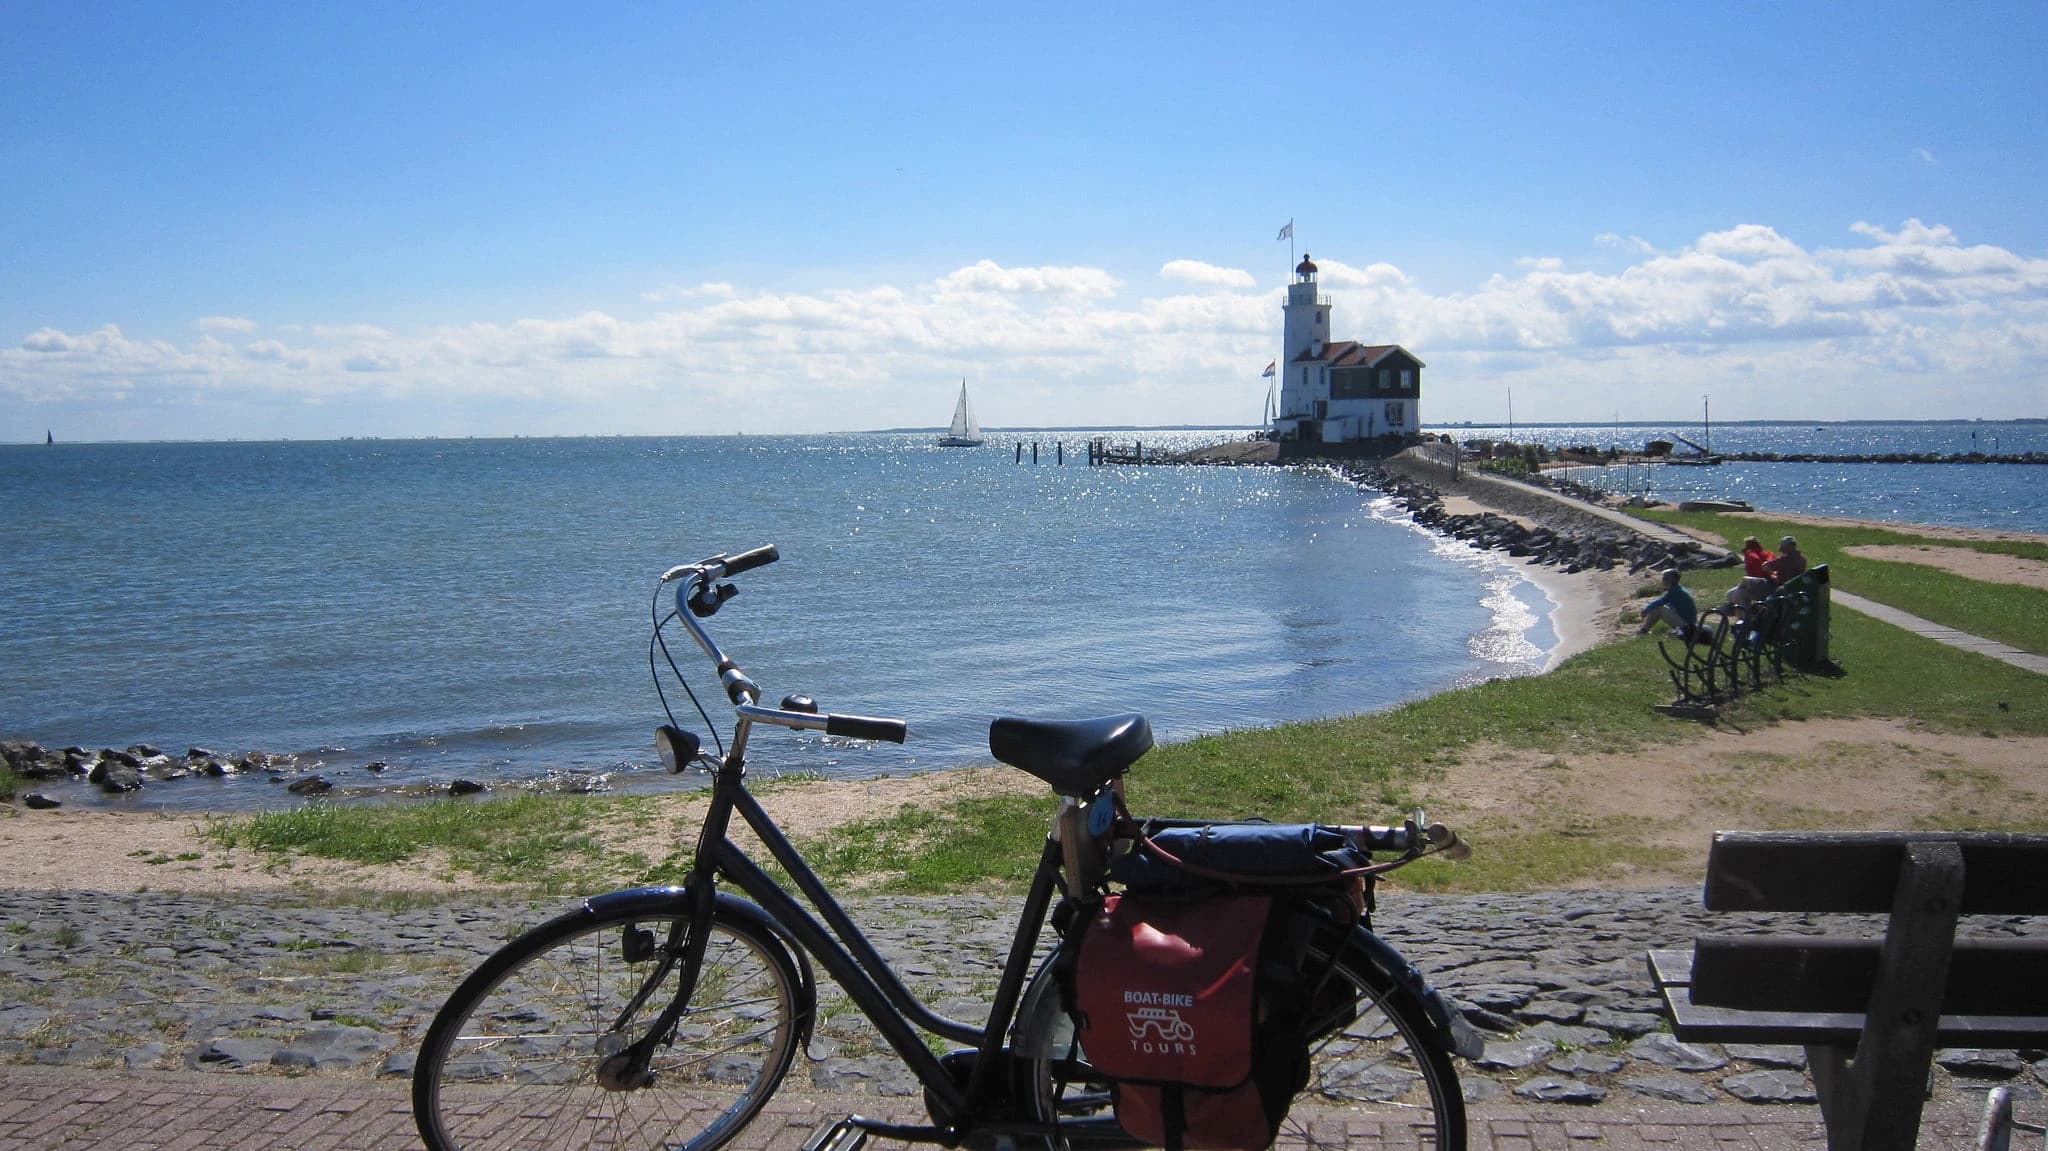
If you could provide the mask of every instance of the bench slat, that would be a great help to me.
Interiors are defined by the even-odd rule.
[[[1801,937],[1709,936],[1696,940],[1691,973],[1692,999],[1700,1004],[1748,1010],[1861,1014],[1869,1004],[1879,971],[1880,939]],[[1949,958],[1946,981],[1940,1003],[1944,1015],[2048,1015],[2048,939],[1967,939],[1956,941]]]
[[[1819,1045],[1853,1049],[1861,1036],[1864,1020],[1862,1013],[1812,1013],[1744,1010],[1696,1004],[1691,997],[1691,951],[1652,951],[1649,956],[1651,975],[1665,1001],[1676,1038],[1686,1042],[1751,1043],[1804,1046]],[[2048,1044],[2048,1016],[1942,1016],[1934,1038],[1941,1047],[2027,1048]]]
[[[1906,844],[1917,842],[1956,842],[1962,851],[1966,877],[1962,914],[2048,914],[2048,885],[2041,878],[2048,870],[2048,836],[1966,832],[1720,832],[1715,835],[1710,851],[1703,906],[1720,911],[1890,912]]]

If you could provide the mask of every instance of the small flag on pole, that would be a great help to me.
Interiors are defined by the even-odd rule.
[[[1276,236],[1276,241],[1287,239],[1291,239],[1293,235],[1293,222],[1291,219],[1279,232]]]
[[[1262,378],[1272,378],[1276,373],[1277,361],[1270,362],[1262,374]]]

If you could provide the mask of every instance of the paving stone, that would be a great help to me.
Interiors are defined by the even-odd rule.
[[[1672,1075],[1645,1075],[1622,1079],[1619,1085],[1636,1095],[1689,1104],[1706,1104],[1715,1101],[1715,1093],[1695,1079]]]
[[[1682,1043],[1668,1033],[1658,1033],[1642,1036],[1627,1048],[1632,1057],[1674,1070],[1697,1071],[1708,1071],[1726,1067],[1728,1059],[1711,1045],[1691,1045]]]
[[[1597,1104],[1608,1094],[1604,1088],[1578,1080],[1552,1076],[1542,1076],[1521,1085],[1513,1090],[1516,1096],[1544,1103]]]
[[[1790,1070],[1770,1069],[1735,1075],[1721,1081],[1721,1086],[1743,1102],[1762,1104],[1813,1103],[1818,1098],[1804,1076]]]
[[[1936,1064],[1959,1076],[1988,1079],[2009,1079],[2017,1076],[2028,1067],[2024,1060],[2014,1051],[1979,1049],[1949,1049],[1936,1052]]]
[[[1723,1049],[1731,1058],[1738,1059],[1768,1067],[1802,1069],[1808,1064],[1804,1048],[1791,1045],[1727,1044]]]
[[[1477,1066],[1491,1068],[1520,1069],[1534,1065],[1557,1051],[1556,1044],[1542,1040],[1508,1040],[1497,1042],[1489,1040],[1481,1057],[1473,1061]]]
[[[1574,1051],[1551,1059],[1545,1066],[1551,1070],[1570,1076],[1587,1075],[1602,1076],[1611,1075],[1628,1065],[1628,1061],[1620,1056],[1594,1052]]]

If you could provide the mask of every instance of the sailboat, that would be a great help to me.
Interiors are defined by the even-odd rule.
[[[967,396],[966,386],[964,378],[948,433],[937,441],[939,446],[956,447],[969,447],[980,446],[985,442]]]

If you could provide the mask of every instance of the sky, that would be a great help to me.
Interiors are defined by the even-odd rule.
[[[0,8],[0,441],[463,435],[801,433],[944,425],[963,379],[985,426],[1252,424],[1260,418],[1294,260],[1313,253],[1337,338],[1403,345],[1422,359],[1425,423],[1594,421],[1690,419],[1710,398],[1714,420],[2048,417],[2048,85],[2036,63],[2048,38],[2047,3],[1057,4],[163,4],[13,1]]]

